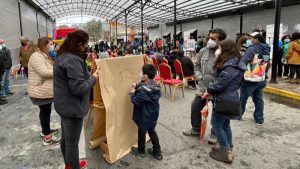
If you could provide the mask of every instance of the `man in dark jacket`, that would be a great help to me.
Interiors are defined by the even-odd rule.
[[[142,69],[143,75],[142,82],[134,87],[131,93],[131,100],[134,106],[133,119],[136,124],[137,124],[138,128],[138,148],[132,148],[132,153],[141,157],[146,157],[145,148],[146,133],[148,132],[151,141],[153,145],[153,149],[148,149],[148,153],[158,160],[162,160],[161,149],[159,142],[159,139],[155,130],[159,114],[159,99],[161,96],[160,86],[153,80],[156,74],[156,68],[151,64],[145,64]]]
[[[184,57],[184,53],[181,49],[178,53],[178,59],[181,64],[183,73],[184,76],[193,76],[194,74],[194,65],[192,61],[189,57],[185,56]],[[188,87],[192,89],[195,89],[196,85],[195,87],[195,81],[191,80],[189,80],[188,83]],[[183,77],[180,77],[181,80]]]
[[[5,68],[4,61],[3,57],[0,57],[0,83],[2,81],[2,77],[5,72]],[[0,105],[7,104],[8,103],[7,100],[1,97],[0,98]],[[2,86],[1,87],[2,89]]]
[[[242,83],[241,88],[241,103],[242,113],[244,113],[246,109],[246,107],[247,101],[249,96],[251,96],[255,106],[255,109],[253,114],[255,122],[259,125],[265,124],[264,123],[264,116],[263,112],[264,108],[263,94],[263,90],[266,85],[266,80],[258,82],[253,82],[244,80]],[[241,60],[239,64],[239,66],[243,68],[245,70],[247,70],[247,64],[252,62],[253,59],[256,54],[258,54],[258,59],[264,59],[264,56],[270,56],[270,47],[265,43],[265,39],[261,33],[259,32],[254,32],[249,35],[251,40],[252,44],[253,45],[249,46]],[[267,75],[268,69],[267,67],[265,74],[266,77]],[[269,63],[269,58],[268,61]]]
[[[10,70],[12,66],[12,60],[10,51],[6,46],[4,40],[0,39],[0,57],[3,59],[5,71],[2,76],[3,76],[1,82],[1,91],[0,93],[1,97],[6,97],[7,95],[14,94],[10,91],[9,86],[9,80]]]

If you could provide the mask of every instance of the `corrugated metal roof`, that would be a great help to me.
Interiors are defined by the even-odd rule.
[[[129,11],[127,21],[130,26],[139,26],[141,17],[141,0],[31,0],[36,4],[53,19],[70,16],[80,15],[85,16],[94,16],[102,18],[108,21],[118,18],[118,22],[125,22],[125,10]],[[249,6],[257,5],[274,0],[176,0],[176,8],[177,20],[181,20],[195,17],[204,16],[221,12],[233,10]],[[152,26],[161,23],[174,22],[174,0],[143,0],[144,6],[143,17],[144,15],[144,26]]]

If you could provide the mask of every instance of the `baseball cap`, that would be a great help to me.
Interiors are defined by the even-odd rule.
[[[252,33],[247,35],[254,37],[258,35],[262,35],[261,32],[252,32]]]

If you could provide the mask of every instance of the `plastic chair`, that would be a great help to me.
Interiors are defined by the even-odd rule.
[[[171,95],[171,86],[175,87],[174,88],[172,96],[172,102],[174,98],[176,93],[176,89],[177,87],[181,87],[182,89],[182,94],[184,98],[184,88],[183,81],[178,79],[173,79],[172,76],[171,67],[168,65],[164,63],[163,63],[159,65],[161,81],[162,82],[164,86],[165,92],[166,94],[166,85],[169,85],[169,90]]]
[[[152,58],[152,63],[159,72],[159,70],[158,62],[155,56],[153,57]]]
[[[197,86],[196,82],[196,78],[193,76],[184,76],[182,66],[180,61],[176,59],[174,61],[174,65],[176,74],[180,76],[187,81],[194,81],[195,85],[195,87]]]
[[[148,63],[148,60],[146,55],[143,55],[143,58],[144,64]]]
[[[168,60],[165,58],[163,58],[162,61],[162,63],[164,63],[168,65]]]

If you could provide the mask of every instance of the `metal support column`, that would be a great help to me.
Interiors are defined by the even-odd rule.
[[[110,37],[109,41],[110,39],[110,48],[112,45],[112,29],[111,22],[113,21],[109,21],[110,30],[110,34],[109,39]]]
[[[38,38],[40,38],[39,24],[38,19],[38,12],[36,10],[36,20],[37,26]]]
[[[280,24],[281,12],[281,0],[276,0],[275,5],[275,19],[274,32],[273,49],[272,67],[272,72],[270,83],[277,83],[276,76],[277,78],[277,64],[278,66],[277,60],[279,59],[277,59],[279,51],[278,43],[279,39]]]
[[[126,9],[125,12],[125,35],[126,33],[125,37],[126,35],[125,41],[127,45],[128,38],[127,35],[128,37],[127,28],[127,17],[128,13]]]
[[[19,15],[20,29],[21,36],[23,36],[22,22],[21,8],[20,4],[21,6],[21,0],[18,0],[18,7]]]
[[[118,41],[117,40],[118,40],[117,27],[118,26],[117,23],[117,19],[115,20],[116,32],[116,39],[115,38],[116,42],[116,45],[118,45]]]
[[[142,52],[143,55],[144,53],[144,47],[143,46],[144,42],[144,38],[143,23],[143,0],[141,0],[141,34],[142,32],[141,38]]]
[[[173,40],[174,44],[173,42],[173,48],[176,48],[176,36],[177,24],[177,20],[176,16],[177,18],[176,13],[176,0],[174,0],[174,33]]]
[[[211,30],[215,29],[214,28],[214,18],[212,18],[211,25]]]
[[[46,36],[48,37],[48,23],[47,20],[48,21],[47,17],[45,17],[46,21]]]
[[[242,36],[243,30],[243,14],[240,14],[240,36]]]

